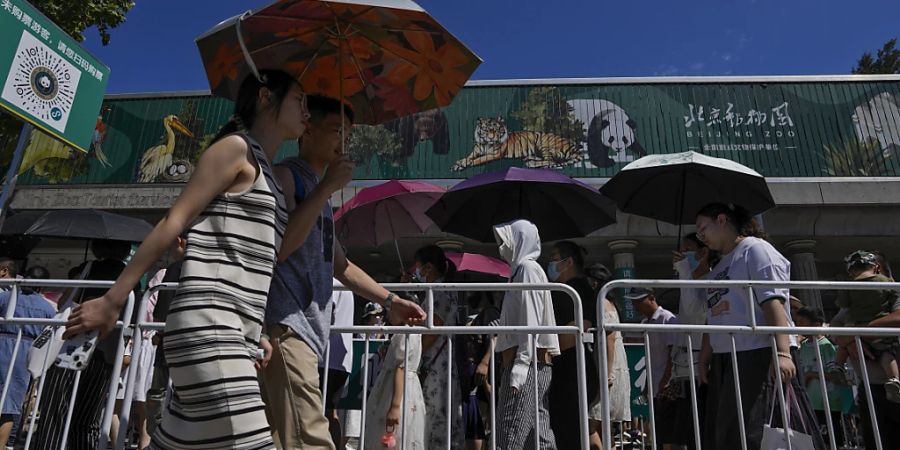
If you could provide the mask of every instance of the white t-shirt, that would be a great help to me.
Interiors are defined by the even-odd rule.
[[[330,334],[330,341],[329,368],[333,370],[343,371],[349,373],[352,371],[352,333],[341,334],[335,333]],[[354,298],[352,292],[335,290],[334,289],[331,300],[333,302],[332,319],[332,326],[344,327],[353,325],[354,321]],[[324,354],[319,363],[320,368],[325,366]],[[338,281],[334,280],[335,285],[341,285]]]
[[[770,244],[764,240],[752,237],[747,237],[741,241],[731,253],[724,255],[721,260],[705,278],[711,280],[749,280],[790,281],[790,262]],[[743,288],[707,288],[706,295],[708,308],[707,321],[708,325],[747,326],[751,325],[750,312],[748,308],[748,291]],[[766,287],[755,287],[753,310],[758,325],[767,325],[760,305],[773,298],[789,299],[789,290]],[[752,335],[736,334],[735,339],[736,351],[745,351],[770,347],[770,337],[766,335]],[[729,334],[710,333],[710,342],[714,353],[727,353],[731,351],[731,343]],[[793,326],[788,303],[782,301],[789,324]],[[796,346],[795,338],[791,336],[791,345]]]
[[[649,337],[651,366],[653,378],[653,388],[655,394],[659,394],[659,384],[663,376],[670,357],[669,347],[672,345],[675,338],[672,333],[648,333]],[[660,306],[649,319],[646,318],[641,321],[645,324],[670,324],[675,323],[676,318],[674,314]]]

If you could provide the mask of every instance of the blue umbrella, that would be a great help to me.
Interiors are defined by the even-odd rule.
[[[494,242],[493,225],[519,219],[529,220],[538,227],[542,239],[546,241],[583,237],[599,229],[615,222],[615,204],[591,187],[556,171],[541,169],[514,168],[488,173],[473,177],[456,185],[445,193],[427,213],[442,230],[484,242]]]

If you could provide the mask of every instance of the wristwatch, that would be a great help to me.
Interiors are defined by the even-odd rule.
[[[396,296],[394,293],[389,293],[384,300],[383,306],[385,311],[386,315],[389,315],[391,309],[392,303]]]

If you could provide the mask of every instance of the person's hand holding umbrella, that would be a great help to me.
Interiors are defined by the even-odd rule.
[[[304,201],[294,207],[290,217],[298,216],[299,220],[294,221],[299,225],[286,228],[279,254],[279,262],[284,260],[304,243],[319,216],[320,210],[318,205],[322,204],[335,193],[344,188],[352,179],[354,164],[343,154],[331,163],[330,163],[320,182],[312,191],[308,193],[306,198],[318,198],[320,201]]]
[[[696,262],[697,266],[692,269],[691,274],[692,278],[697,279],[701,278],[705,274],[709,272],[711,268],[710,263],[710,253],[708,247],[702,247],[695,252]],[[677,266],[678,263],[687,258],[687,252],[679,251],[672,251],[673,259],[673,266]]]
[[[334,188],[332,192],[335,192],[347,186],[352,179],[355,165],[346,155],[342,155],[336,160],[329,164],[322,181],[325,184]]]

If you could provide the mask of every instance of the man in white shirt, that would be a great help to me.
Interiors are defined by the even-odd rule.
[[[672,373],[672,348],[678,336],[672,333],[649,332],[650,352],[649,356],[652,379],[650,380],[654,391],[654,403],[656,419],[656,431],[657,441],[667,448],[676,441],[675,435],[677,431],[672,425],[676,423],[674,414],[676,410],[676,400],[668,388]],[[653,290],[644,288],[632,288],[625,292],[624,297],[632,302],[636,311],[644,317],[642,324],[672,324],[677,322],[675,315],[658,304]]]
[[[657,396],[667,385],[671,374],[671,361],[670,356],[673,338],[670,333],[651,332],[649,336],[650,346],[650,359],[654,392]],[[644,288],[631,288],[626,293],[624,297],[632,302],[639,314],[643,316],[642,324],[669,324],[675,321],[675,315],[658,304],[653,290]]]

